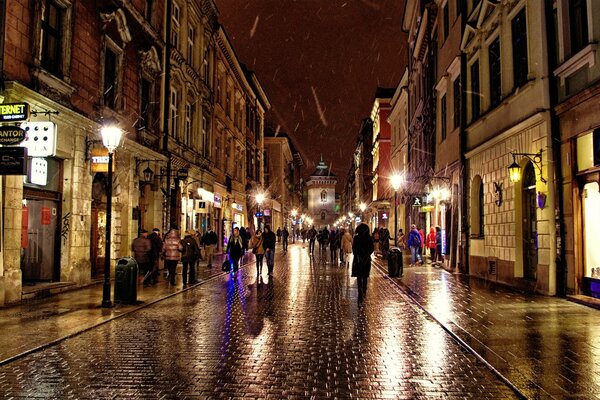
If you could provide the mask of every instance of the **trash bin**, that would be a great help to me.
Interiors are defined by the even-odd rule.
[[[403,272],[403,261],[402,252],[400,248],[396,247],[392,247],[388,254],[388,275],[391,277],[397,277],[402,276]]]
[[[137,288],[138,266],[137,262],[132,257],[125,257],[118,260],[115,268],[114,303],[132,304],[136,302],[137,298]]]

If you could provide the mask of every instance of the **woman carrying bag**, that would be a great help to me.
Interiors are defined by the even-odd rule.
[[[259,277],[262,273],[263,260],[265,252],[263,244],[262,230],[257,229],[254,235],[251,240],[250,245],[253,254],[255,254],[256,261],[257,277]]]
[[[244,252],[243,240],[240,235],[240,231],[238,227],[234,228],[232,236],[230,237],[227,245],[226,252],[228,254],[230,262],[232,263],[234,277],[237,273],[239,268],[239,262]]]
[[[361,302],[366,294],[368,278],[370,273],[371,265],[371,255],[374,251],[374,241],[369,231],[369,227],[362,222],[356,229],[355,235],[353,239],[352,249],[354,257],[352,265],[351,277],[357,277],[358,294],[358,300]]]

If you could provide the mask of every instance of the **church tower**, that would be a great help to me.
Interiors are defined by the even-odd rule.
[[[316,228],[334,224],[338,216],[336,209],[335,186],[336,188],[337,178],[334,174],[330,172],[329,167],[325,164],[321,154],[321,159],[315,170],[308,179],[306,183],[308,194],[308,212],[312,217]]]

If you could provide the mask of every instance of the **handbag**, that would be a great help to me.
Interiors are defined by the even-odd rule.
[[[230,261],[227,259],[223,262],[222,267],[222,271],[226,272],[230,271],[231,267]]]

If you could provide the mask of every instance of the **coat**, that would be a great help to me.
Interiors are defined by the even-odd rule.
[[[203,234],[201,241],[201,245],[207,246],[216,245],[218,240],[216,233],[213,231],[208,231]]]
[[[354,237],[352,246],[352,250],[354,257],[352,265],[352,270],[351,277],[369,277],[371,266],[371,255],[374,251],[374,243],[368,229],[364,230],[359,230],[357,227],[357,232]]]
[[[200,252],[198,245],[194,237],[187,235],[181,242],[182,248],[183,246],[181,261],[184,262],[189,262],[194,263],[198,259]]]
[[[265,250],[269,249],[274,251],[275,250],[276,242],[276,237],[274,232],[270,231],[271,232],[266,232],[262,234],[263,238],[263,246]]]
[[[431,229],[428,235],[427,236],[426,242],[428,248],[432,249],[436,248],[436,234],[434,229]]]
[[[422,245],[421,237],[418,231],[413,229],[409,232],[407,244],[410,247],[421,247]]]
[[[345,232],[343,236],[342,235],[341,247],[343,252],[346,253],[351,253],[352,251],[352,237],[349,232]]]
[[[155,261],[159,259],[159,257],[162,253],[163,247],[163,242],[160,236],[160,235],[155,232],[154,232],[148,236],[148,238],[151,242],[152,246],[152,250],[150,254],[151,257],[151,261]]]
[[[231,259],[240,259],[244,253],[244,247],[243,240],[240,235],[236,237],[233,235],[229,238],[227,246],[226,251]]]
[[[134,258],[138,264],[145,264],[152,261],[152,244],[150,240],[146,237],[139,237],[133,240],[132,246],[132,250],[134,254]]]
[[[179,261],[181,256],[181,251],[183,250],[183,246],[181,245],[180,234],[178,230],[173,229],[168,232],[165,237],[163,247],[163,253],[165,260],[173,261],[174,260]]]
[[[257,235],[253,236],[249,246],[253,249],[253,253],[257,255],[262,255],[266,252],[263,245],[264,239],[262,235],[260,236],[255,236]]]

